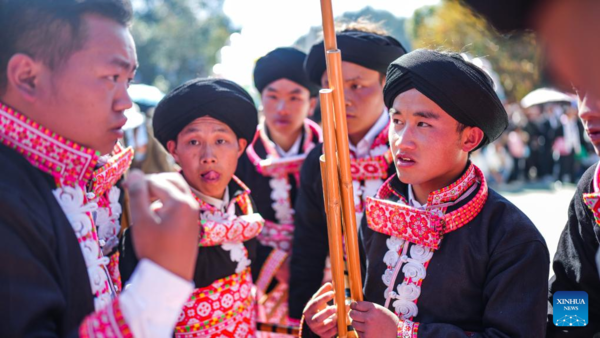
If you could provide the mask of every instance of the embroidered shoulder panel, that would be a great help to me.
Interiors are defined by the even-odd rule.
[[[99,152],[81,146],[58,135],[5,105],[0,103],[0,139],[3,144],[16,150],[25,156],[28,161],[37,168],[57,178],[61,178],[65,184],[72,185],[80,181],[91,179],[94,168],[98,160]]]

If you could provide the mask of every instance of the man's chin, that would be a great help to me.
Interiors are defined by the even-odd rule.
[[[117,144],[118,140],[115,140],[109,143],[99,144],[94,145],[87,147],[100,152],[101,155],[107,155],[111,154],[114,149],[115,145]]]

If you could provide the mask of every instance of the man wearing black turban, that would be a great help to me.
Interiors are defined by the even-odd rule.
[[[254,323],[254,299],[251,293],[252,283],[250,264],[255,260],[258,243],[256,237],[262,228],[264,221],[255,209],[249,190],[234,174],[239,158],[254,135],[258,123],[257,111],[249,94],[237,84],[224,79],[195,79],[182,84],[164,97],[156,108],[153,121],[154,135],[176,160],[200,207],[198,242],[199,247],[194,275],[195,289],[191,297],[184,305],[175,328],[175,337],[222,335],[227,336],[253,335],[255,330]],[[121,267],[124,281],[129,278],[129,272],[137,263],[132,237],[126,232]],[[216,311],[234,314],[217,322],[211,321]],[[225,300],[235,298],[235,302]]]
[[[488,187],[481,170],[469,161],[469,153],[498,138],[507,126],[506,113],[493,89],[492,81],[485,73],[456,54],[448,54],[427,50],[416,50],[394,61],[388,69],[384,96],[392,122],[389,138],[397,173],[386,181],[375,197],[369,199],[359,233],[364,272],[364,301],[353,303],[349,314],[353,326],[361,337],[459,337],[467,336],[488,337],[544,337],[546,325],[546,301],[549,258],[544,239],[531,222],[519,209]],[[332,297],[322,292],[323,296],[310,302],[304,315],[308,326],[319,335],[335,329],[335,325],[323,322],[330,310],[321,305]]]
[[[314,111],[318,86],[310,81],[303,68],[306,54],[294,48],[276,48],[258,60],[254,70],[254,83],[261,95],[262,111],[264,119],[259,125],[252,141],[244,154],[240,159],[236,175],[248,184],[259,213],[265,218],[266,224],[258,239],[263,246],[259,251],[252,267],[259,297],[264,300],[258,307],[258,321],[278,324],[293,325],[287,322],[288,312],[289,258],[293,232],[294,212],[293,207],[297,194],[300,168],[309,151],[321,142],[321,128],[308,118]],[[273,250],[264,250],[265,247]]]
[[[385,81],[385,71],[391,62],[405,53],[404,47],[392,37],[375,33],[363,26],[352,26],[336,34],[338,47],[341,51],[348,132],[351,157],[357,221],[363,216],[365,198],[373,195],[386,178],[393,173],[392,159],[387,142],[389,120],[383,100],[382,92]],[[306,303],[322,284],[328,249],[327,227],[319,162],[323,147],[319,146],[307,156],[301,172],[299,193],[296,201],[290,283],[290,316],[295,319],[300,319]],[[305,63],[305,69],[311,81],[325,88],[329,87],[326,71],[323,41],[312,46]]]

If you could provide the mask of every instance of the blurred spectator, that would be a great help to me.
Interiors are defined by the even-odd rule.
[[[560,126],[557,130],[557,136],[552,149],[559,159],[559,169],[558,180],[565,182],[575,183],[577,178],[576,175],[577,163],[576,159],[579,159],[582,152],[582,145],[584,141],[585,143],[583,126],[578,117],[577,107],[568,106],[564,115],[560,116]],[[568,175],[568,181],[564,178]]]
[[[174,163],[171,157],[152,135],[152,128],[150,128],[149,121],[145,114],[141,113],[138,105],[134,104],[132,108],[127,110],[125,114],[128,120],[124,128],[125,132],[124,141],[126,146],[131,146],[134,150],[134,157],[131,168],[136,168],[141,170],[145,173],[156,173],[174,171]],[[150,114],[154,108],[150,108],[149,110]]]

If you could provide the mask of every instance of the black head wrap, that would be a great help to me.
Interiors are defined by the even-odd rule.
[[[462,0],[462,2],[489,21],[492,26],[499,31],[505,33],[519,30],[532,29],[532,18],[538,5],[545,0]]]
[[[238,137],[251,141],[256,131],[258,120],[258,112],[250,95],[241,87],[232,81],[221,79],[193,79],[179,86],[165,96],[157,106],[153,118],[153,127],[154,135],[165,148],[168,140],[176,140],[179,133],[190,123],[196,119],[205,116],[209,116],[228,125]]]
[[[336,34],[338,50],[341,50],[342,60],[360,65],[366,68],[385,73],[390,63],[402,55],[406,53],[405,48],[394,38],[390,36],[384,36],[373,33],[362,32],[362,31],[349,30],[349,31],[340,32]],[[313,45],[306,59],[304,66],[306,72],[313,83],[320,85],[323,74],[326,70],[326,60],[324,46],[324,42],[322,41]]]
[[[294,48],[287,47],[285,48],[278,48],[274,50],[257,60],[254,71],[254,82],[257,89],[261,93],[267,85],[277,80],[285,78],[294,82],[306,88],[310,92],[311,98],[318,94],[319,87],[309,81],[307,74],[304,71],[303,65],[306,57],[306,54]]]
[[[387,107],[391,108],[396,97],[400,94],[414,88],[433,101],[447,113],[463,125],[479,127],[483,132],[485,136],[479,147],[489,143],[498,138],[506,128],[508,124],[507,113],[495,92],[491,78],[483,71],[457,54],[447,54],[425,49],[418,49],[399,58],[391,64],[388,70],[386,84],[384,88],[384,101]]]

